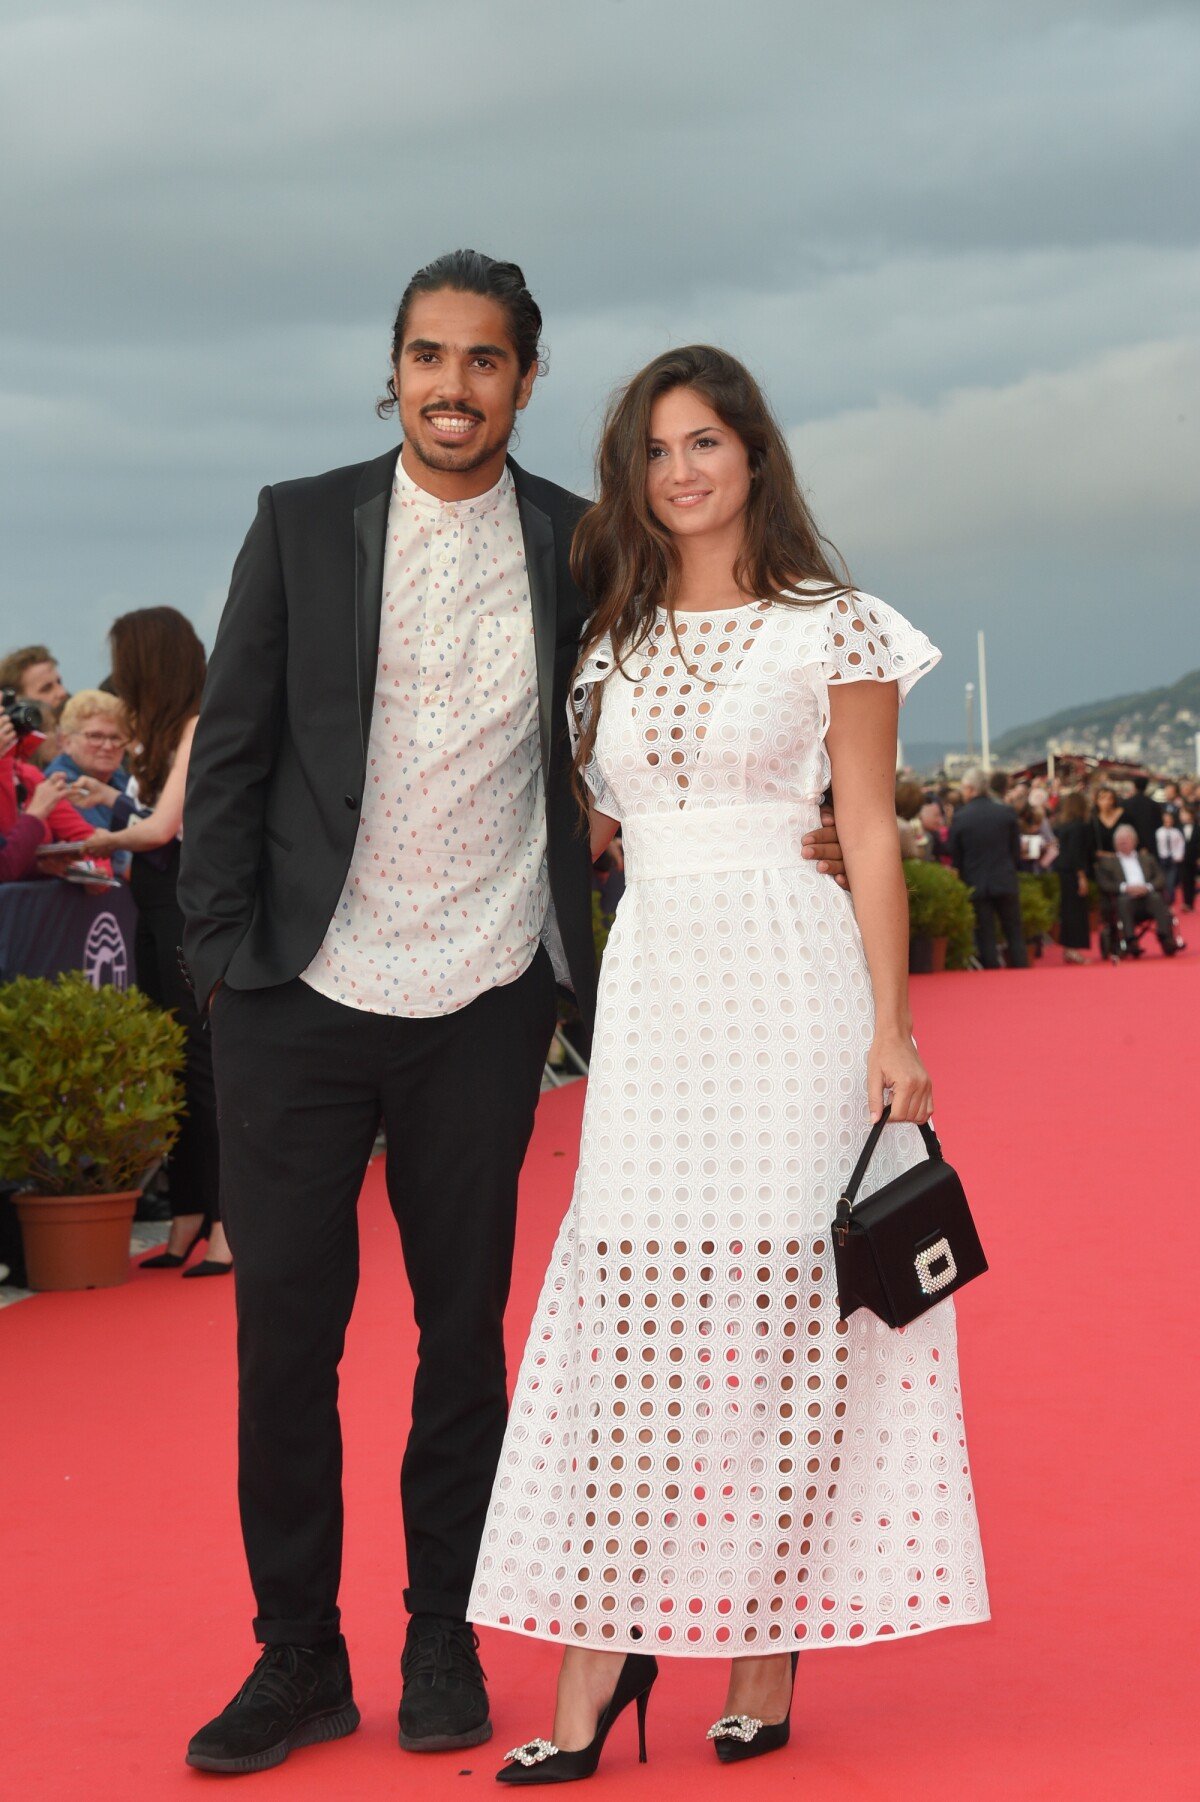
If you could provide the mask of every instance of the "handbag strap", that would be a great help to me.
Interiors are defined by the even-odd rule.
[[[878,1120],[874,1123],[847,1184],[839,1200],[846,1203],[848,1208],[853,1208],[859,1189],[884,1128],[890,1119],[891,1105],[887,1104]],[[943,1155],[940,1143],[931,1125],[922,1123],[918,1128],[922,1136],[931,1161],[943,1161]]]

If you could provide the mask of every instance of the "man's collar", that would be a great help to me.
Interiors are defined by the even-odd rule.
[[[396,459],[393,492],[396,497],[421,510],[437,514],[443,517],[474,517],[491,512],[511,493],[514,483],[512,472],[506,463],[497,482],[491,487],[478,495],[455,501],[443,500],[430,492],[413,479],[405,467],[402,452]]]

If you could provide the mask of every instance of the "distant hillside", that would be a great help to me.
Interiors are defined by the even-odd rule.
[[[1008,732],[992,742],[993,755],[1018,763],[1044,755],[1048,742],[1100,755],[1130,756],[1164,768],[1176,766],[1182,757],[1190,769],[1194,763],[1194,737],[1200,729],[1200,669],[1196,669],[1170,685],[1071,707]]]

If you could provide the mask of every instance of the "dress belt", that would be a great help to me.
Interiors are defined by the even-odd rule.
[[[802,854],[803,835],[820,825],[819,802],[785,801],[688,808],[622,820],[627,883],[663,880],[671,877],[792,867],[810,863]]]

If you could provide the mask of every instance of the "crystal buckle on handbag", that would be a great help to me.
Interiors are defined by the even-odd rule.
[[[914,1266],[922,1292],[927,1295],[936,1294],[953,1282],[958,1274],[957,1268],[949,1242],[945,1237],[941,1237],[931,1245],[919,1252],[914,1260]],[[935,1269],[939,1264],[943,1267]]]
[[[505,1755],[507,1759],[527,1767],[531,1767],[559,1753],[559,1749],[549,1740],[542,1738],[536,1738],[511,1750]]]
[[[706,1737],[711,1740],[728,1739],[736,1739],[747,1743],[753,1740],[764,1724],[762,1720],[744,1715],[722,1717],[709,1729]]]

